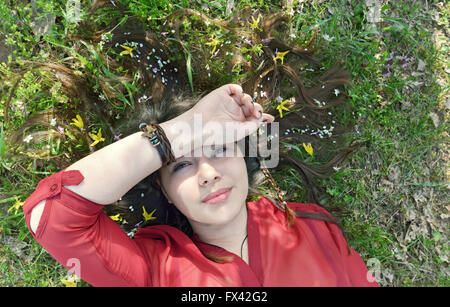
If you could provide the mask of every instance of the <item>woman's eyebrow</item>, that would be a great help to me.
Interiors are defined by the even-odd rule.
[[[179,157],[178,157],[175,161],[170,164],[169,163],[169,168],[172,168],[178,163],[189,158],[190,157],[181,156]]]
[[[194,155],[196,151],[194,150],[193,149],[190,153],[179,157],[171,164],[175,165],[178,162],[182,161],[180,160],[195,158],[196,156]],[[210,146],[209,150],[215,150],[217,146]],[[206,147],[205,149],[202,150],[202,157],[204,153],[206,149],[206,151],[207,151]],[[197,152],[198,154],[198,151]]]

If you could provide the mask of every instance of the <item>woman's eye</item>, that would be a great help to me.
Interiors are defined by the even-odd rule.
[[[216,155],[219,153],[227,151],[226,150],[226,146],[224,146],[215,151]]]
[[[180,169],[184,167],[183,166],[188,164],[186,161],[185,163],[181,163],[175,166],[173,170],[173,172],[175,172]]]
[[[189,165],[189,163],[187,162],[183,162],[178,164],[173,168],[172,172],[175,172],[180,169],[184,168],[185,165]],[[217,150],[215,150],[215,155],[222,153],[226,151],[226,146],[224,146],[222,147]]]

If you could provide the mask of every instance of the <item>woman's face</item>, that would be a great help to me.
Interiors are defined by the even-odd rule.
[[[225,224],[238,215],[245,203],[248,192],[248,177],[245,160],[239,147],[236,143],[225,144],[225,152],[222,146],[205,146],[195,157],[193,151],[189,157],[181,157],[167,166],[161,168],[161,185],[164,193],[168,200],[176,206],[188,219],[192,223],[219,225]],[[210,193],[223,188],[232,188],[229,196],[225,201],[215,204],[209,204],[201,201]]]

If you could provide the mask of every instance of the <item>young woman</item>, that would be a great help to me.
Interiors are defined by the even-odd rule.
[[[147,139],[137,132],[84,158],[65,169],[42,180],[24,206],[27,223],[37,241],[64,266],[71,259],[78,259],[80,266],[79,277],[94,285],[135,286],[370,286],[368,271],[359,255],[353,250],[348,251],[340,230],[332,223],[318,220],[295,218],[293,226],[288,226],[285,214],[265,197],[247,204],[248,180],[244,159],[238,147],[225,144],[222,150],[237,150],[229,157],[216,157],[217,154],[185,157],[195,140],[207,136],[200,134],[185,138],[180,150],[175,156],[175,161],[165,165],[157,149],[150,145]],[[186,217],[195,233],[191,238],[174,227],[163,225],[141,228],[131,240],[102,210],[102,206],[112,203],[142,179],[160,168],[160,186],[168,201]],[[169,121],[160,124],[170,142],[175,140],[177,131],[173,128],[180,123],[192,124],[195,114],[201,114],[205,122],[232,123],[235,132],[245,126],[257,128],[265,121],[269,123],[275,120],[273,116],[263,113],[260,104],[253,104],[250,96],[243,93],[240,86],[231,84],[220,87],[203,98],[192,109]],[[327,213],[323,209],[313,204],[287,203],[293,210]],[[220,257],[229,256],[229,261],[215,262],[205,257],[204,253]]]
[[[281,202],[263,195],[253,201],[247,201],[249,194],[257,195],[256,187],[261,180],[253,177],[260,172],[259,158],[250,157],[236,144],[259,130],[261,126],[273,123],[280,112],[278,123],[284,140],[299,145],[309,140],[320,153],[323,131],[319,130],[329,118],[330,108],[343,101],[344,84],[349,84],[347,72],[332,67],[319,78],[312,88],[306,89],[290,64],[277,61],[282,50],[287,50],[304,60],[316,64],[308,50],[290,46],[277,39],[269,39],[271,31],[284,17],[276,15],[264,18],[261,32],[254,31],[251,38],[267,44],[263,49],[268,65],[260,69],[250,65],[247,69],[263,72],[249,78],[241,85],[231,83],[218,87],[200,99],[177,99],[167,94],[174,90],[173,70],[156,72],[143,57],[131,57],[131,65],[137,67],[154,95],[151,104],[143,104],[127,118],[125,137],[94,152],[41,181],[23,206],[27,224],[33,236],[56,260],[70,270],[76,262],[79,277],[96,286],[377,286],[358,253],[349,247],[333,217],[319,205],[313,177],[322,177],[347,157],[354,147],[342,151],[324,165],[312,165],[293,157],[285,148],[280,148],[280,165],[292,165],[308,188],[310,203],[285,202],[276,184],[267,169],[261,168]],[[109,47],[118,49],[121,44],[132,41],[143,48],[133,54],[144,54],[151,50],[167,50],[146,31],[125,31],[115,27]],[[203,129],[195,129],[197,117],[202,119],[202,128],[211,123],[227,129],[227,143],[206,143],[211,133]],[[295,86],[296,92],[288,104],[279,104],[286,109],[269,107],[272,101],[284,93],[281,84],[282,77],[287,77]],[[61,78],[69,84],[82,84],[79,78],[54,64]],[[119,210],[125,218],[121,226],[110,217]],[[181,93],[186,92],[187,80],[178,79]],[[258,103],[250,95],[257,89],[266,94],[257,95]],[[192,133],[182,134],[178,127],[185,125]],[[85,95],[78,95],[87,104],[93,102]],[[156,56],[158,63],[165,60],[163,52]],[[288,135],[288,127],[302,133]],[[172,15],[192,13],[183,10]],[[214,22],[202,15],[203,21]],[[180,63],[171,63],[172,69]],[[77,82],[67,82],[71,78]],[[143,122],[151,124],[139,126]]]

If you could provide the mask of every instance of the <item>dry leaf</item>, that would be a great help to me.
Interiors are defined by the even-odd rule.
[[[17,49],[17,47],[12,45],[7,45],[3,36],[0,33],[0,63],[4,62],[7,63],[8,59],[8,57],[13,51]]]
[[[405,213],[405,219],[408,221],[412,221],[416,219],[416,211],[417,210],[413,209],[408,208]]]
[[[432,112],[429,113],[429,114],[432,119],[434,125],[437,129],[439,126],[439,117],[436,113]]]
[[[228,0],[226,7],[226,14],[227,16],[232,14],[233,10],[233,9],[235,6],[234,0]]]
[[[366,13],[367,21],[373,25],[374,25],[379,22],[380,22],[381,18],[381,5],[378,0],[366,0],[366,5],[368,8],[367,15]]]
[[[421,202],[422,203],[424,203],[428,200],[427,199],[424,195],[424,192],[422,191],[416,191],[413,195],[413,197],[417,205],[420,207]]]
[[[400,168],[397,166],[392,166],[392,164],[389,168],[388,173],[388,179],[393,182],[396,183],[399,181],[399,177],[401,173]]]
[[[426,63],[423,61],[419,59],[418,61],[418,65],[417,70],[420,71],[424,71],[426,66]]]
[[[2,239],[1,243],[8,247],[16,256],[22,259],[27,259],[31,256],[26,254],[26,252],[30,244],[26,242],[18,239],[12,236],[6,236]]]
[[[403,101],[402,100],[401,105],[402,110],[404,110],[408,109],[412,107],[412,104],[408,101]]]
[[[380,180],[380,184],[385,187],[384,192],[384,193],[388,194],[392,192],[394,187],[394,184],[391,182],[383,178]]]

